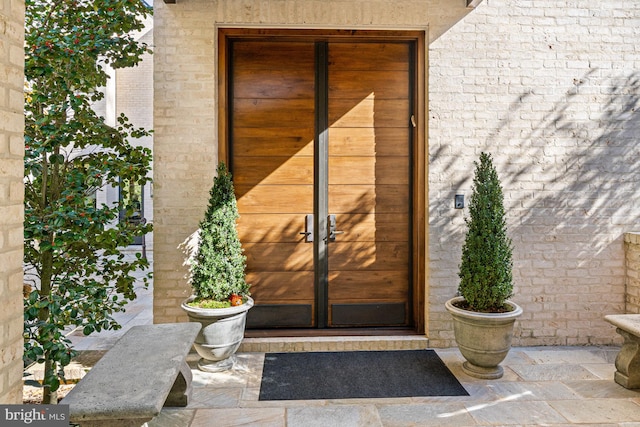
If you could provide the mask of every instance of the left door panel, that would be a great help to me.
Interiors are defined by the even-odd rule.
[[[230,98],[232,107],[230,132],[233,143],[230,156],[240,215],[238,227],[247,260],[247,277],[256,304],[248,318],[248,327],[315,327],[315,307],[313,244],[305,242],[305,215],[313,213],[313,170],[315,66],[314,42],[279,42],[243,40],[232,44]]]

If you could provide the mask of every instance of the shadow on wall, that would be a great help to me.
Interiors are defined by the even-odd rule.
[[[520,223],[512,225],[514,236],[523,235],[519,228],[530,226],[525,232],[544,233],[546,242],[557,244],[552,247],[542,248],[542,252],[572,252],[577,261],[576,268],[587,267],[580,264],[581,254],[575,254],[576,248],[564,247],[559,235],[573,234],[571,243],[582,243],[585,250],[585,260],[606,251],[615,238],[617,252],[622,251],[622,227],[636,222],[640,217],[640,212],[633,203],[640,195],[640,164],[637,160],[640,154],[637,140],[640,135],[640,73],[634,73],[619,81],[612,81],[606,89],[608,93],[604,104],[597,104],[600,110],[592,111],[594,103],[588,101],[593,93],[605,89],[604,85],[598,84],[597,69],[593,69],[574,81],[574,86],[568,89],[564,101],[555,104],[553,109],[527,134],[521,134],[517,141],[525,150],[509,157],[503,177],[507,206]],[[517,115],[524,100],[534,95],[522,94],[510,109],[512,116]],[[489,147],[502,131],[509,127],[511,120],[507,119],[489,140]],[[530,99],[527,105],[535,105],[535,99]],[[603,267],[591,264],[591,268]]]
[[[425,5],[428,17],[433,17],[429,23],[429,45],[436,40],[468,15],[473,12],[474,8],[480,5],[483,0],[473,0],[468,8],[467,6],[468,0],[429,0]]]
[[[498,171],[502,180],[510,231],[514,244],[514,277],[516,299],[530,305],[540,304],[542,311],[553,312],[561,309],[578,313],[575,318],[597,318],[602,313],[615,313],[624,311],[624,263],[623,234],[640,221],[640,210],[634,202],[640,198],[640,110],[640,73],[636,72],[617,78],[592,68],[579,78],[575,78],[559,101],[551,102],[550,97],[558,97],[558,89],[534,88],[519,95],[503,114],[499,124],[474,151],[486,150],[494,154]],[[462,246],[464,229],[462,215],[452,213],[453,193],[443,193],[430,203],[431,229],[446,237],[449,245]],[[469,195],[473,176],[473,164],[463,165],[468,172],[460,172],[460,161],[449,153],[450,146],[444,144],[431,153],[431,162],[448,162],[437,166],[440,171],[455,170],[456,181],[450,187]],[[443,283],[453,279],[457,287],[457,268],[459,257],[450,261],[439,260],[453,268],[448,279],[439,278]],[[550,329],[572,329],[567,318],[555,324],[552,318],[549,324]],[[532,125],[525,120],[528,115],[543,117]],[[550,109],[544,115],[538,110],[548,105]]]
[[[523,141],[529,146],[527,158],[531,164],[514,169],[515,164],[508,166],[506,188],[515,188],[519,197],[512,196],[509,204],[518,223],[512,227],[513,235],[530,252],[516,254],[516,259],[521,259],[517,283],[529,288],[523,296],[530,303],[538,303],[545,312],[560,310],[576,313],[575,320],[600,319],[603,314],[624,312],[625,272],[623,233],[640,220],[640,212],[635,202],[640,196],[640,148],[637,142],[640,135],[640,73],[632,73],[623,78],[603,81],[595,68],[574,81],[563,102],[556,105]],[[549,321],[548,334],[558,340],[554,329],[565,329],[569,336],[576,333],[570,319],[566,323]],[[537,174],[553,177],[546,182],[537,182],[532,191],[526,191],[527,182],[536,181]],[[598,334],[595,330],[609,328],[604,322],[592,323],[588,326],[594,330],[594,335],[607,336],[606,332]],[[595,92],[606,101],[599,104],[589,102]],[[545,332],[531,332],[532,336],[544,336]],[[542,274],[538,267],[547,268],[549,272]],[[606,96],[600,95],[600,90],[606,90]],[[595,105],[599,110],[590,110]]]

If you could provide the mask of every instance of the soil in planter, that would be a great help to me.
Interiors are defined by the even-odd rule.
[[[460,301],[456,301],[452,303],[455,307],[463,310],[484,313],[495,313],[497,314],[502,313],[506,313],[510,312],[514,310],[514,308],[506,304],[500,307],[492,307],[487,310],[483,311],[479,311],[472,308],[469,303],[465,299]]]

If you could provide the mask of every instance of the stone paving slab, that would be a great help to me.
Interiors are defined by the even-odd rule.
[[[202,409],[197,411],[189,427],[214,427],[250,426],[271,427],[284,427],[286,420],[286,412],[284,408],[240,408],[233,410],[227,408],[223,409]],[[154,425],[148,427],[166,427],[163,425]]]
[[[339,426],[368,427],[383,427],[376,407],[370,403],[359,405],[342,405],[315,407],[300,407],[288,409],[286,419],[287,427],[316,427]]]
[[[406,405],[382,405],[377,408],[384,426],[394,427],[415,426],[441,426],[443,427],[454,426],[477,425],[466,408],[464,403],[426,403]]]
[[[147,427],[182,427],[189,426],[193,420],[196,412],[195,410],[187,409],[165,409],[156,417],[147,423]]]
[[[566,363],[577,364],[605,363],[608,361],[603,357],[604,353],[595,352],[587,349],[566,347],[561,347],[558,349],[551,348],[545,349],[521,349],[520,351],[530,358],[535,364],[568,364]]]
[[[191,409],[214,408],[237,408],[240,403],[243,390],[242,388],[230,388],[208,387],[196,387],[192,392],[191,401],[188,407]]]
[[[548,403],[572,423],[581,424],[592,423],[622,423],[626,421],[640,421],[640,405],[634,402],[628,400],[606,399],[590,399],[586,401],[571,400],[563,401],[552,401]]]
[[[613,380],[616,369],[613,361],[609,363],[593,364],[583,364],[582,366],[589,371],[601,379],[609,380]]]
[[[573,364],[555,364],[551,365],[513,365],[509,367],[512,370],[525,381],[552,381],[575,380],[584,379],[595,380],[600,378],[581,365]]]
[[[549,425],[562,423],[566,423],[567,419],[545,401],[509,401],[499,400],[486,404],[468,404],[467,409],[473,418],[481,425],[518,425],[526,422],[530,424],[543,425]]]
[[[623,399],[629,399],[640,398],[640,391],[626,389],[613,381],[613,378],[606,380],[587,380],[567,381],[565,384],[583,398],[600,398]]]
[[[500,399],[517,397],[518,401],[577,399],[581,399],[580,395],[565,384],[559,381],[531,382],[523,382],[514,381],[510,382],[497,382],[485,386],[494,393],[496,400]]]

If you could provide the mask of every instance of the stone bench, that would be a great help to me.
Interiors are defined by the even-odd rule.
[[[615,365],[617,370],[614,378],[617,383],[628,389],[636,389],[640,388],[640,314],[620,314],[618,315],[606,315],[605,320],[617,327],[616,332],[624,338],[624,342],[622,347],[616,358]]]
[[[129,427],[140,427],[160,413],[163,406],[187,406],[190,397],[192,373],[186,362],[186,358],[202,325],[195,323],[175,323],[135,326],[127,331],[60,403],[69,405],[70,421],[84,427],[104,427],[108,426]]]

